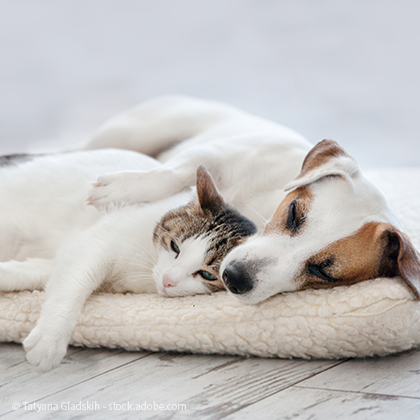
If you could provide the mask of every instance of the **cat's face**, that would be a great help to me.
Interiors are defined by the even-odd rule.
[[[181,296],[210,293],[224,289],[219,272],[220,266],[224,258],[231,250],[245,239],[257,231],[256,225],[231,206],[225,202],[218,192],[210,175],[202,165],[197,172],[197,193],[198,201],[192,201],[188,205],[169,211],[156,226],[154,233],[154,242],[158,249],[158,260],[153,271],[158,293],[165,296]]]

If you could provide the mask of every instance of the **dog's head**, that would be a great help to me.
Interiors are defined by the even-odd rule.
[[[350,285],[367,279],[400,276],[420,299],[420,260],[419,255],[406,235],[400,231],[399,223],[393,211],[379,190],[363,177],[355,160],[333,141],[323,140],[314,147],[305,158],[301,172],[296,179],[285,187],[285,191],[290,191],[278,207],[272,218],[258,234],[233,250],[226,258],[221,267],[225,286],[240,299],[248,303],[257,303],[278,293],[302,290],[308,288],[329,288],[342,285]]]

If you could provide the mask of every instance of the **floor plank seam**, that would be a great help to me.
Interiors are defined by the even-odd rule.
[[[300,380],[295,383],[288,386],[279,392],[285,391],[284,390],[286,389],[301,383],[316,376],[320,374],[328,371],[340,365],[345,363],[351,359],[346,359],[341,361],[340,361],[332,366],[328,367],[323,370],[318,371],[320,372],[313,373],[309,376],[305,378]]]
[[[295,385],[290,386],[293,387],[303,389],[310,389],[326,391],[338,392],[347,393],[352,393],[356,394],[365,395],[375,396],[394,399],[399,398],[404,398],[409,399],[420,400],[420,397],[416,397],[400,395],[386,394],[370,392],[366,392],[349,390],[344,390],[329,388],[311,387],[309,386]]]
[[[257,403],[258,403],[274,395],[281,393],[286,390],[293,387],[294,386],[311,378],[312,378],[317,375],[323,373],[340,365],[346,362],[351,359],[346,359],[344,360],[339,362],[331,366],[319,371],[320,372],[313,373],[307,377],[292,384],[286,386],[280,390],[278,390],[270,394],[267,394],[263,397],[248,404],[246,404],[240,407],[239,408],[219,417],[221,419],[225,417],[229,416]]]
[[[90,378],[84,380],[73,384],[59,390],[55,392],[34,400],[27,404],[32,404],[38,402],[55,395],[66,390],[73,388],[79,385],[87,382],[95,378],[105,375],[122,367],[129,365],[147,357],[153,354],[153,352],[149,352],[149,353],[142,356],[129,362],[125,363],[113,368],[90,377]],[[0,412],[0,417],[3,417],[16,411],[11,410],[2,414]]]

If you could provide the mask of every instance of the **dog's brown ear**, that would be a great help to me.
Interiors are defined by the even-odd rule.
[[[204,212],[209,211],[211,214],[216,215],[220,213],[224,207],[225,203],[223,198],[218,191],[212,177],[206,168],[202,165],[200,165],[197,170],[197,180],[196,184],[197,190],[197,194],[200,207]]]
[[[300,174],[293,181],[286,185],[285,190],[286,191],[301,187],[314,182],[326,176],[335,176],[350,177],[359,171],[359,167],[356,161],[341,147],[335,141],[329,140],[322,140],[311,149],[304,160]]]
[[[378,276],[383,277],[389,277],[400,276],[412,290],[419,301],[420,299],[420,256],[414,247],[407,235],[392,227],[385,229],[381,236],[381,241],[383,249],[382,257],[380,263]]]

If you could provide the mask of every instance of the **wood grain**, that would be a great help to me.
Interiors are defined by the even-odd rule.
[[[93,377],[97,377],[116,368],[147,356],[148,352],[124,352],[120,350],[99,350],[70,347],[68,354],[59,368],[43,374],[38,373],[26,362],[25,353],[20,345],[14,344],[1,344],[0,349],[0,416],[10,411],[12,402],[34,401],[63,390],[79,385],[83,388],[83,383]]]
[[[305,381],[300,385],[307,387],[347,391],[352,391],[390,395],[420,398],[420,351],[412,351],[389,357],[379,358],[355,359],[336,367],[332,372],[327,371]]]
[[[413,351],[394,356],[361,360],[334,361],[316,360],[311,361],[270,359],[176,353],[133,353],[116,350],[70,348],[64,364],[54,371],[39,375],[25,362],[25,354],[19,344],[0,344],[0,417],[7,419],[27,417],[34,419],[71,419],[77,417],[92,419],[110,417],[120,419],[226,419],[297,419],[301,420],[350,419],[360,420],[415,419],[420,418],[420,393],[417,381],[420,370],[420,351]],[[57,405],[58,410],[27,411],[23,409],[13,412],[10,405],[15,401]],[[154,404],[185,404],[186,410],[137,410],[135,404]],[[62,405],[80,403],[98,404],[98,410],[64,410]],[[132,403],[132,409],[117,405],[127,403]]]
[[[186,415],[192,418],[218,418],[223,415],[227,415],[239,409],[269,396],[316,373],[334,366],[338,362],[326,361],[315,361],[267,359],[199,355],[168,353],[156,353],[87,381],[70,389],[65,389],[43,399],[40,403],[61,405],[69,401],[76,403],[81,401],[98,403],[103,414],[124,417],[132,413],[128,410],[119,410],[113,413],[108,409],[109,404],[129,402],[140,405],[144,402],[163,404],[185,404],[188,410],[184,413],[178,412],[146,411],[141,413],[141,418],[151,418],[174,415]],[[45,413],[39,418],[53,418],[59,414],[60,419],[72,418],[75,412],[61,411]],[[83,412],[83,418],[93,418],[99,415],[97,411]],[[19,417],[26,414],[22,410],[12,416]]]
[[[228,420],[250,420],[261,419],[268,420],[275,419],[290,420],[294,419],[299,420],[375,420],[418,419],[420,412],[420,399],[385,396],[362,393],[355,393],[314,389],[307,389],[293,386],[268,398],[224,418]]]

